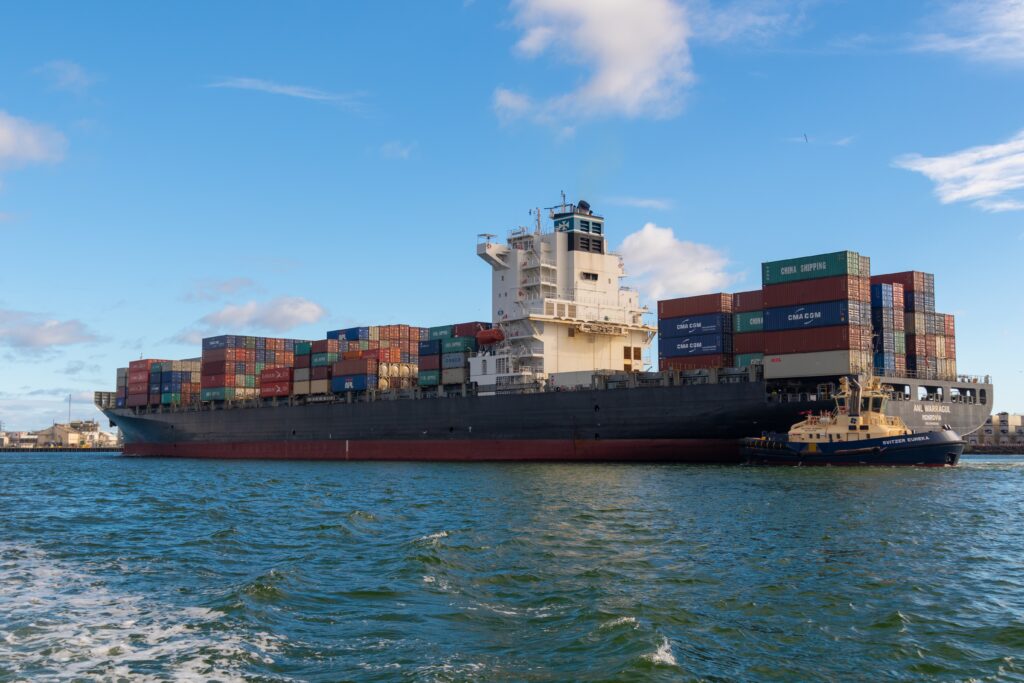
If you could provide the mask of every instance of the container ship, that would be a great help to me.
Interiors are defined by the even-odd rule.
[[[989,378],[957,374],[954,317],[936,312],[934,277],[918,270],[872,276],[869,257],[846,251],[762,263],[761,289],[657,301],[656,326],[636,290],[622,285],[626,264],[607,248],[605,222],[585,201],[563,202],[546,210],[550,223],[544,226],[539,208],[532,226],[514,228],[502,242],[492,234],[479,234],[475,251],[491,270],[491,320],[429,327],[406,325],[365,326],[329,331],[319,341],[226,335],[203,339],[201,356],[183,360],[139,359],[118,370],[116,392],[96,392],[96,404],[123,435],[125,455],[187,457],[357,460],[568,461],[739,463],[743,438],[787,430],[805,414],[829,409],[842,377],[862,373],[882,376],[890,411],[916,433],[950,428],[965,436],[982,426],[992,410],[993,386]],[[657,370],[650,349],[657,336]]]

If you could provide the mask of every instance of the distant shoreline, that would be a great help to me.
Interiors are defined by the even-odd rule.
[[[66,447],[25,448],[17,447],[0,447],[0,452],[15,452],[34,453],[57,452],[65,453],[70,452],[93,453],[101,453],[105,452],[114,453],[118,453],[123,452],[121,448],[100,447],[96,448]]]

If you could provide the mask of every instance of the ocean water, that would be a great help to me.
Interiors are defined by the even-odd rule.
[[[595,465],[242,462],[126,458],[103,455],[1,453],[0,458],[0,680],[128,680],[605,681],[1024,680],[1024,457],[969,458],[957,469],[819,469]]]

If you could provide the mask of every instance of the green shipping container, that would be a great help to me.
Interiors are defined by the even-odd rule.
[[[894,351],[896,355],[906,355],[906,337],[904,331],[894,331]]]
[[[837,252],[762,263],[762,285],[770,285],[796,281],[846,275],[869,275],[870,271],[862,273],[862,260],[858,252],[848,251]],[[863,259],[865,266],[868,259]]]
[[[442,326],[432,327],[428,329],[428,336],[429,340],[446,339],[453,337],[454,333],[454,326],[448,325],[450,326]]]
[[[234,397],[234,388],[206,388],[201,390],[201,401],[207,401],[232,400]]]
[[[420,370],[418,374],[418,382],[419,386],[437,386],[440,381],[440,370]]]
[[[465,351],[476,351],[476,339],[473,337],[453,337],[442,340],[442,353],[453,353]]]
[[[743,368],[752,365],[755,361],[759,364],[763,364],[763,353],[749,353],[745,354],[736,354],[734,360],[736,368]]]
[[[749,312],[737,313],[733,315],[733,332],[737,333],[754,332],[763,330],[763,311],[753,311]]]
[[[309,355],[311,352],[312,342],[299,342],[294,345],[294,355]]]
[[[317,367],[328,366],[339,360],[339,353],[330,352],[322,353],[312,354],[311,359],[311,367]]]

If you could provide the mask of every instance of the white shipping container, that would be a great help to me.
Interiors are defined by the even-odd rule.
[[[765,379],[772,379],[844,375],[870,371],[872,359],[869,352],[841,350],[834,351],[792,354],[764,354],[763,361]]]
[[[294,370],[293,381],[296,382],[308,382],[310,379],[310,368],[297,368]]]

